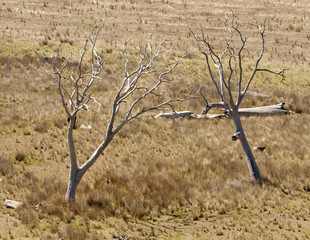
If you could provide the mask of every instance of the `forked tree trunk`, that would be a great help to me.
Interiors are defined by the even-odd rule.
[[[253,154],[243,129],[239,114],[236,110],[232,114],[232,118],[234,122],[236,130],[236,132],[239,132],[240,134],[239,139],[242,145],[243,150],[246,157],[247,162],[249,170],[250,176],[256,180],[261,181],[261,178],[258,166],[257,165]]]
[[[113,137],[118,130],[113,132],[113,133],[108,132],[108,134],[105,139],[94,152],[90,158],[81,166],[79,167],[78,165],[75,146],[73,138],[73,133],[74,123],[73,118],[74,120],[73,116],[70,122],[69,120],[68,132],[67,130],[68,143],[70,162],[70,170],[67,189],[66,196],[65,200],[68,202],[74,202],[75,200],[75,196],[78,185],[80,182],[83,176],[86,172],[95,162],[113,138]]]

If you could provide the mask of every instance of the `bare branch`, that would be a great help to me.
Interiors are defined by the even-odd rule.
[[[91,44],[92,50],[92,72],[90,77],[86,85],[81,94],[81,98],[79,100],[78,98],[78,103],[83,101],[86,95],[86,93],[92,85],[95,78],[101,73],[103,65],[103,61],[101,57],[99,55],[97,50],[95,46],[98,35],[101,29],[98,29],[95,36],[94,41],[91,37],[91,35],[88,36],[88,40]],[[93,63],[94,59],[95,57],[97,61],[97,68],[95,68]]]
[[[261,36],[261,51],[257,59],[253,70],[251,75],[248,80],[246,85],[243,91],[240,95],[237,101],[237,104],[235,105],[239,106],[247,91],[257,71],[258,67],[259,64],[263,56],[265,49],[265,38],[264,34],[265,30],[265,26],[266,20],[264,21],[263,27],[255,25],[258,28],[260,36]],[[239,84],[241,85],[241,83]],[[241,88],[241,86],[239,87]]]
[[[285,68],[280,71],[276,72],[277,71],[273,71],[269,69],[259,69],[255,70],[258,72],[259,71],[264,72],[268,72],[273,74],[278,75],[282,77],[285,77],[285,72],[291,69],[291,67],[287,67],[289,68]]]
[[[244,50],[246,43],[246,38],[243,38],[243,36],[239,29],[238,30],[238,26],[235,26],[234,23],[233,18],[231,21],[231,25],[232,27],[237,33],[239,37],[241,42],[241,46],[238,51],[237,55],[238,61],[239,72],[239,76],[237,75],[237,71],[236,73],[236,77],[238,81],[238,95],[237,99],[239,99],[241,95],[241,85],[243,78],[242,58],[242,51]]]
[[[224,98],[216,81],[213,75],[211,67],[209,62],[209,58],[208,54],[204,53],[206,52],[200,52],[205,56],[208,69],[209,73],[210,76],[213,83],[214,84],[219,95],[222,100],[223,102],[224,100]]]
[[[200,91],[199,91],[204,100],[206,104],[207,107],[209,103],[208,102],[206,98],[202,92],[200,88]]]
[[[95,46],[96,42],[100,29],[98,29],[95,34],[96,27],[93,29],[87,36],[83,47],[81,51],[80,56],[78,67],[78,73],[76,77],[71,72],[67,77],[64,71],[67,67],[73,55],[73,53],[67,58],[60,56],[60,49],[58,49],[57,57],[53,57],[52,62],[51,62],[53,73],[48,74],[53,76],[54,82],[52,85],[57,87],[64,108],[69,118],[76,114],[79,110],[84,109],[88,109],[87,103],[93,98],[87,94],[88,89],[90,88],[93,83],[94,79],[98,78],[98,76],[101,72],[103,64],[103,62]],[[88,45],[90,45],[91,51],[91,73],[83,73],[82,69],[82,65],[86,54],[88,50]],[[70,79],[71,83],[66,81],[66,79]],[[87,83],[82,83],[85,79]],[[93,37],[94,32],[95,36]]]
[[[13,101],[7,101],[7,102],[2,100],[2,102],[0,102],[0,105],[12,105],[20,103],[22,100],[17,100],[13,99]]]
[[[243,61],[243,53],[245,49],[247,41],[239,29],[239,25],[235,23],[235,18],[234,15],[230,21],[229,19],[229,28],[228,30],[230,34],[223,52],[219,54],[216,54],[208,39],[202,31],[201,37],[198,37],[190,28],[190,30],[193,35],[195,40],[201,43],[206,49],[206,51],[200,51],[205,57],[209,74],[210,77],[222,102],[227,105],[226,110],[230,111],[229,107],[237,110],[257,72],[267,72],[278,75],[283,77],[286,70],[291,68],[286,68],[279,71],[273,71],[266,68],[258,68],[259,64],[263,56],[265,49],[265,36],[266,24],[269,19],[266,19],[261,26],[252,24],[257,28],[261,41],[261,45],[260,52],[255,62],[254,67],[247,81],[244,84]],[[227,76],[224,76],[224,58],[227,54],[229,52],[228,65],[229,72]],[[236,101],[234,101],[232,93],[232,79],[236,80],[234,84],[238,89],[237,91],[238,95]],[[235,34],[240,43],[238,47],[232,46],[234,36]],[[218,70],[217,74],[213,73],[213,69],[211,66],[212,60]],[[228,93],[229,99],[226,99],[225,92]],[[245,89],[242,89],[243,85]],[[205,97],[204,99],[207,103]],[[207,108],[208,110],[208,103]]]
[[[206,115],[211,109],[216,108],[221,108],[225,109],[226,105],[224,102],[214,102],[212,103],[208,103],[206,107],[202,113],[202,115]]]
[[[118,131],[128,122],[136,118],[142,114],[146,112],[154,110],[158,110],[165,106],[169,105],[174,102],[183,101],[180,99],[172,99],[165,101],[153,106],[143,108],[132,114],[137,104],[144,99],[149,95],[157,97],[161,97],[163,92],[162,91],[158,94],[154,92],[160,85],[166,82],[165,76],[173,71],[183,60],[186,55],[177,61],[174,65],[164,72],[159,75],[157,80],[153,85],[147,86],[138,86],[137,84],[140,78],[145,75],[153,71],[148,71],[153,65],[156,58],[159,56],[161,47],[164,42],[163,40],[156,48],[153,54],[150,43],[151,37],[146,48],[139,64],[138,68],[131,73],[129,73],[128,68],[128,64],[129,58],[126,51],[126,43],[124,46],[124,54],[126,59],[124,67],[125,77],[120,88],[115,97],[113,103],[111,117],[109,122],[105,139],[102,143],[93,154],[80,168],[80,172],[81,176],[90,168],[105,148],[113,138]],[[126,111],[127,113],[119,124],[114,128],[115,120],[119,112],[119,109],[122,103],[126,102],[126,100],[131,96],[134,98],[131,103],[129,107]],[[134,94],[139,90],[144,90],[144,93],[137,94],[138,96],[134,97]],[[149,57],[148,62],[144,64],[144,62],[148,51]],[[124,89],[124,87],[127,82],[127,89]]]
[[[209,53],[203,52],[201,53],[205,55],[208,69],[211,78],[221,99],[224,103],[226,103],[226,99],[224,87],[228,90],[231,101],[230,84],[231,74],[228,79],[230,81],[226,82],[225,80],[223,66],[223,58],[227,52],[230,52],[230,46],[233,38],[233,34],[231,30],[229,28],[230,36],[228,40],[227,40],[225,48],[223,52],[219,54],[216,54],[210,44],[209,40],[205,37],[203,31],[202,34],[202,39],[201,39],[195,35],[191,29],[190,29],[196,41],[198,41],[207,48],[207,49]],[[209,57],[211,58],[215,66],[218,70],[219,78],[219,85],[215,79],[211,69],[211,66],[209,62]]]
[[[125,56],[126,61],[125,64],[125,70],[124,68],[125,74],[125,79],[129,80],[128,81],[128,89],[130,84],[130,82],[128,70],[128,66],[129,60],[127,53],[127,49],[126,48],[127,44],[131,39],[131,38],[129,39],[124,43],[123,48],[123,52]]]
[[[158,108],[168,104],[169,103],[171,103],[171,101],[169,101],[165,103],[160,104],[156,106],[145,109],[143,109],[139,112],[134,115],[134,117],[130,117],[132,111],[136,104],[138,103],[144,98],[151,94],[165,81],[164,76],[165,76],[173,71],[183,60],[186,55],[179,60],[170,68],[166,71],[160,74],[158,78],[158,81],[151,87],[142,95],[135,100],[130,107],[126,115],[125,119],[131,120],[132,119],[136,117],[145,112],[153,110],[158,109]]]

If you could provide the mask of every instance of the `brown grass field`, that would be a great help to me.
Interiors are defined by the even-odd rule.
[[[181,240],[202,239],[310,239],[310,79],[310,5],[308,0],[232,0],[207,1],[203,0],[97,0],[48,1],[30,0],[0,0],[0,214],[0,239],[121,239],[129,236],[133,239],[172,239]],[[266,151],[254,153],[264,181],[261,186],[249,179],[247,165],[240,145],[230,140],[234,127],[231,119],[203,120],[184,119],[176,120],[155,119],[146,115],[124,127],[97,162],[86,174],[77,190],[77,202],[69,207],[64,200],[69,169],[69,162],[66,141],[66,117],[56,90],[50,84],[49,65],[42,62],[43,57],[56,53],[61,44],[62,55],[68,55],[73,51],[73,60],[77,59],[87,32],[96,24],[102,28],[97,47],[105,62],[102,78],[93,88],[93,94],[102,105],[100,112],[93,110],[81,114],[77,124],[92,125],[92,130],[80,129],[74,130],[79,160],[84,161],[101,141],[110,113],[112,98],[123,75],[124,57],[122,53],[122,45],[128,38],[133,37],[127,49],[133,62],[152,33],[154,45],[163,39],[172,39],[164,46],[167,50],[160,59],[162,65],[170,64],[186,52],[191,53],[171,76],[168,94],[175,97],[186,89],[194,92],[201,85],[208,83],[203,89],[209,99],[218,100],[207,73],[205,62],[190,32],[189,27],[196,32],[204,31],[217,49],[222,49],[228,36],[224,15],[231,16],[231,11],[235,14],[241,30],[249,39],[245,59],[245,68],[248,72],[259,51],[259,40],[251,23],[261,24],[266,18],[274,18],[267,23],[266,40],[266,49],[262,64],[270,69],[277,70],[291,65],[291,69],[284,79],[268,74],[259,74],[251,86],[251,90],[270,96],[264,97],[247,96],[241,107],[260,106],[284,101],[291,114],[283,116],[255,117],[242,118],[250,146],[266,146]],[[199,113],[205,108],[202,98],[174,105],[176,110],[189,110]],[[21,201],[24,205],[16,210],[7,208],[2,204],[6,198]],[[36,211],[34,205],[39,203],[41,207]]]

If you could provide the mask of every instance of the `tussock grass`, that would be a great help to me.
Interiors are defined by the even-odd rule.
[[[48,130],[48,123],[45,121],[42,122],[37,124],[36,125],[34,128],[34,130],[41,133],[49,131]],[[59,123],[58,127],[60,125]]]
[[[121,131],[78,188],[78,198],[76,204],[69,208],[63,200],[66,188],[67,169],[66,122],[60,109],[55,108],[58,96],[50,89],[46,89],[46,80],[41,80],[39,74],[35,83],[29,82],[27,87],[33,88],[29,95],[24,96],[23,101],[28,103],[26,114],[22,114],[24,106],[15,103],[12,108],[2,107],[8,113],[7,120],[12,116],[13,121],[4,120],[8,129],[14,129],[13,135],[7,143],[2,143],[5,148],[12,149],[11,142],[25,146],[20,150],[27,154],[27,162],[33,162],[28,171],[22,172],[15,170],[16,176],[10,178],[4,188],[7,195],[18,199],[25,199],[28,205],[18,213],[19,218],[28,228],[37,228],[40,224],[40,219],[56,219],[68,225],[58,228],[53,235],[68,238],[80,232],[84,236],[85,231],[72,225],[77,221],[75,216],[80,216],[93,221],[107,221],[112,216],[130,223],[134,219],[164,221],[165,216],[172,216],[188,223],[208,221],[213,216],[222,216],[230,222],[229,228],[215,228],[213,234],[219,236],[228,236],[226,231],[244,230],[245,222],[239,219],[229,218],[236,214],[247,216],[248,212],[258,208],[262,216],[273,209],[280,211],[284,210],[300,219],[305,213],[299,211],[295,213],[292,206],[287,209],[286,203],[294,196],[306,201],[304,194],[309,191],[309,150],[304,144],[309,134],[307,109],[302,114],[274,117],[252,117],[243,119],[245,131],[252,146],[266,146],[266,151],[255,154],[264,179],[262,187],[248,180],[247,167],[239,144],[229,140],[235,129],[229,119],[209,120],[171,120],[153,119],[149,116],[130,123]],[[92,130],[75,129],[76,143],[80,161],[86,159],[100,141],[98,137],[103,130],[102,125],[107,119],[105,115],[109,113],[109,98],[116,87],[117,75],[113,72],[103,76],[108,79],[108,85],[102,89],[98,83],[94,91],[104,107],[98,112],[92,111],[80,117],[77,124],[92,125]],[[250,96],[246,99],[244,106],[252,106],[276,103],[287,96],[281,86],[272,96],[267,90],[263,92],[272,97],[256,99]],[[191,101],[178,106],[179,110],[189,109],[199,113],[205,105],[201,99],[197,102]],[[33,173],[31,169],[41,168],[46,164],[61,174],[60,178],[50,172],[50,177],[43,177],[41,172]],[[183,84],[178,83],[170,88],[168,94],[175,95]],[[207,86],[203,92],[210,98],[216,98],[214,90]],[[41,110],[34,107],[34,98],[41,103]],[[268,226],[269,222],[252,217],[256,221]],[[33,205],[42,204],[39,211],[34,211]],[[252,234],[259,236],[261,232],[253,230]],[[93,229],[88,237],[98,234]],[[25,77],[32,76],[33,72],[26,72]],[[288,226],[285,221],[281,220],[281,226]],[[136,232],[136,228],[132,225],[132,230],[125,230]],[[152,233],[146,229],[143,234]],[[23,194],[19,189],[27,189]],[[45,127],[39,129],[43,122]],[[15,186],[11,191],[9,186]],[[294,105],[289,101],[289,106]]]
[[[26,158],[26,156],[24,152],[20,151],[18,151],[15,155],[15,160],[19,161],[20,162],[25,160]]]
[[[64,201],[69,163],[66,141],[66,119],[61,107],[56,89],[51,86],[44,70],[50,66],[42,58],[56,52],[61,42],[63,55],[67,56],[74,50],[71,68],[76,68],[79,44],[84,38],[83,32],[93,26],[94,22],[104,25],[104,34],[98,41],[98,50],[105,60],[102,79],[95,84],[91,94],[103,105],[98,112],[96,106],[78,118],[78,125],[92,125],[92,130],[74,129],[80,163],[87,159],[101,140],[111,107],[111,100],[123,75],[122,68],[124,61],[120,47],[128,37],[132,37],[130,52],[132,59],[136,59],[149,33],[154,32],[153,40],[157,43],[164,38],[175,38],[165,46],[168,50],[161,59],[162,65],[173,62],[186,51],[191,51],[189,55],[170,77],[172,81],[166,92],[166,96],[175,98],[183,94],[192,95],[204,84],[203,93],[209,100],[219,101],[206,72],[204,60],[198,53],[188,25],[198,32],[203,27],[217,49],[222,50],[224,18],[219,15],[218,10],[225,12],[228,5],[226,1],[206,5],[205,1],[181,3],[177,1],[132,1],[128,4],[120,1],[92,2],[80,1],[33,4],[24,2],[22,10],[17,10],[18,4],[13,1],[5,3],[0,19],[5,27],[1,30],[0,67],[0,171],[1,199],[13,199],[24,202],[24,206],[15,212],[1,207],[0,238],[87,239],[110,239],[116,236],[130,236],[134,239],[148,238],[169,239],[208,239],[292,238],[305,239],[310,236],[309,227],[310,151],[307,145],[309,141],[309,104],[308,38],[308,28],[305,1],[299,1],[296,8],[287,0],[280,5],[271,0],[262,5],[254,1],[248,3],[249,8],[239,9],[238,19],[247,31],[251,29],[246,23],[249,15],[253,16],[253,22],[261,23],[262,17],[275,15],[273,9],[283,12],[269,23],[265,57],[266,67],[277,70],[294,63],[286,78],[281,79],[268,75],[259,75],[249,90],[269,96],[265,97],[246,96],[242,107],[262,106],[286,101],[286,106],[295,113],[285,116],[242,118],[250,146],[266,146],[265,152],[254,152],[263,178],[262,186],[249,180],[247,166],[239,143],[229,141],[235,130],[230,119],[206,120],[173,120],[154,119],[149,115],[127,125],[114,140],[83,180],[77,191],[78,201],[70,207]],[[175,106],[175,110],[190,110],[200,114],[204,107],[203,99],[185,102]],[[250,74],[252,59],[249,55],[244,71]],[[249,38],[251,44],[246,51],[253,52],[257,43]],[[11,21],[20,18],[19,24]],[[40,203],[39,211],[34,207]],[[245,4],[237,1],[236,6]],[[146,104],[152,103],[151,98]]]
[[[20,144],[20,150],[27,158],[27,171],[7,168],[9,172],[2,174],[10,176],[4,186],[6,196],[27,202],[27,205],[18,212],[18,218],[29,228],[37,228],[40,224],[41,219],[57,219],[67,225],[54,230],[53,236],[57,236],[69,238],[79,233],[84,237],[85,231],[73,225],[77,222],[76,215],[93,221],[107,221],[112,217],[126,221],[132,229],[126,232],[136,232],[135,226],[130,224],[133,218],[143,221],[166,221],[164,216],[172,216],[191,225],[194,221],[203,222],[215,216],[221,216],[230,222],[230,230],[244,229],[245,223],[238,219],[230,218],[237,213],[245,216],[256,209],[263,215],[269,211],[281,211],[285,208],[288,213],[300,218],[307,214],[286,205],[294,195],[302,201],[307,201],[305,195],[309,190],[309,150],[304,143],[309,138],[308,111],[305,106],[301,113],[275,117],[252,117],[243,119],[245,131],[252,146],[266,146],[266,151],[255,153],[264,180],[261,187],[248,179],[247,167],[239,144],[229,140],[235,129],[230,119],[207,120],[174,120],[152,119],[150,115],[128,124],[114,140],[78,188],[78,199],[75,205],[69,208],[63,199],[66,187],[68,153],[66,143],[66,121],[58,104],[57,96],[51,87],[46,87],[48,80],[37,74],[34,81],[26,82],[13,78],[32,91],[22,97],[22,104],[13,104],[10,108],[1,105],[2,110],[8,113],[1,121],[5,123],[2,134],[12,134],[7,142],[2,143],[3,148],[15,155],[14,144]],[[120,73],[114,65],[108,65],[108,69],[114,69],[109,73],[103,73],[103,77],[108,80],[107,85],[102,87],[98,83],[93,93],[104,106],[99,112],[93,110],[78,118],[78,124],[91,125],[91,130],[75,129],[76,145],[81,162],[89,156],[101,139],[102,127],[107,120],[106,114],[109,114],[110,98],[116,88]],[[251,96],[245,99],[245,106],[273,104],[288,98],[289,109],[293,110],[296,102],[301,100],[305,93],[287,95],[281,85],[275,81],[276,90],[258,89],[271,97],[255,98]],[[29,66],[43,67],[38,56],[23,66],[22,61],[13,57],[10,61],[19,63],[20,68],[12,68],[13,74],[18,74]],[[181,110],[187,109],[201,113],[205,103],[201,100],[182,103],[176,107]],[[175,96],[184,91],[179,81],[190,81],[181,76],[176,83],[169,88],[168,95]],[[214,90],[208,84],[204,89],[204,94],[210,98],[217,98]],[[227,236],[228,228],[215,228],[211,235]],[[49,173],[50,177],[42,177],[40,170],[47,163],[50,167],[43,172]],[[24,72],[24,79],[33,78],[34,70]],[[15,91],[15,85],[8,85],[7,98]],[[189,67],[181,65],[179,71],[196,72]],[[300,86],[289,85],[292,93],[296,93]],[[284,219],[280,221],[282,228],[290,228]],[[200,85],[196,82],[191,89],[185,89],[193,92]],[[192,65],[203,66],[203,62],[197,59]],[[262,224],[269,225],[266,221],[251,217]],[[34,206],[41,202],[40,211],[35,211]],[[97,236],[94,230],[86,237]],[[261,232],[253,230],[252,234],[259,236]],[[143,234],[152,234],[146,228]],[[41,109],[36,108],[36,102],[40,103]],[[203,76],[203,72],[197,73],[199,78]],[[186,65],[193,63],[186,59]],[[3,160],[9,167],[9,161]],[[27,189],[23,193],[18,189]],[[14,170],[15,176],[9,175]]]
[[[14,166],[12,161],[10,161],[12,160],[6,157],[2,156],[0,158],[0,171],[2,175],[7,175],[14,171]]]
[[[27,204],[17,209],[18,218],[21,220],[21,223],[26,224],[28,227],[33,228],[34,228],[36,224],[37,224],[39,220],[38,216],[36,212],[32,207]]]
[[[193,121],[184,120],[176,122],[159,120],[155,123],[152,119],[148,124],[159,125],[164,129],[159,135],[169,135],[166,137],[154,138],[155,130],[159,127],[148,129],[149,134],[135,134],[128,131],[142,132],[146,125],[142,123],[133,122],[126,133],[117,137],[114,149],[110,149],[104,157],[102,166],[98,163],[98,171],[94,170],[94,175],[82,184],[78,190],[79,197],[75,206],[67,210],[63,200],[63,195],[65,191],[65,182],[56,183],[50,179],[45,181],[34,190],[27,198],[29,203],[33,204],[44,201],[49,201],[42,208],[43,213],[65,219],[66,211],[73,211],[75,215],[82,215],[94,220],[103,219],[114,216],[126,219],[130,217],[144,218],[157,217],[163,214],[177,214],[182,217],[182,208],[200,212],[204,216],[209,216],[212,212],[222,215],[255,207],[262,208],[266,206],[278,204],[283,194],[290,195],[309,190],[309,173],[310,165],[301,159],[292,161],[280,157],[284,155],[291,158],[297,154],[287,154],[293,150],[292,143],[297,139],[288,139],[287,145],[288,149],[284,150],[271,144],[266,146],[265,152],[257,154],[257,159],[264,179],[262,187],[250,181],[247,176],[247,169],[242,153],[234,143],[229,141],[229,134],[217,134],[217,139],[207,134],[214,128],[220,133],[229,125],[228,120],[218,120],[215,124],[204,129],[205,121],[195,122],[195,127],[192,126]],[[280,117],[261,118],[245,119],[245,129],[249,129],[249,139],[260,145],[264,145],[277,138],[279,143],[285,132],[289,131],[296,119],[292,115],[284,118]],[[269,135],[270,141],[264,134],[265,128],[270,128],[271,123],[263,125],[262,121],[268,120],[275,123],[273,134]],[[285,121],[289,129],[280,132]],[[183,133],[193,134],[192,137],[182,138]],[[263,136],[263,140],[253,141]],[[258,130],[250,129],[254,125]],[[310,156],[306,151],[304,156]],[[124,154],[124,150],[131,153]],[[163,140],[163,145],[158,139]]]

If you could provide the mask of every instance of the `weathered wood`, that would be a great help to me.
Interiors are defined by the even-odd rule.
[[[250,177],[256,180],[261,181],[261,178],[259,169],[256,163],[255,158],[253,154],[250,146],[248,142],[242,126],[240,117],[238,113],[237,112],[233,112],[231,117],[235,124],[236,132],[236,134],[234,135],[240,142],[243,149],[243,151],[245,155],[249,171]]]
[[[160,113],[155,116],[155,118],[163,117],[166,118],[182,118],[186,116],[189,116],[193,114],[193,112],[189,111],[181,111],[177,112],[173,112],[165,113]]]
[[[22,203],[17,201],[11,200],[6,199],[4,203],[4,204],[7,208],[11,208],[15,209],[21,206],[22,204]]]
[[[154,117],[155,119],[158,118],[164,118],[179,119],[185,117],[193,118],[198,119],[212,119],[216,118],[227,117],[227,115],[225,114],[194,114],[193,112],[189,111],[182,111],[180,112],[160,113]]]
[[[240,116],[251,116],[256,115],[261,116],[276,115],[287,114],[291,111],[284,109],[284,102],[283,102],[276,105],[271,105],[259,107],[247,108],[240,108],[238,112]],[[155,118],[171,118],[175,119],[179,118],[188,117],[198,119],[210,119],[227,117],[229,115],[225,114],[194,114],[193,112],[189,111],[180,111],[178,112],[160,113],[155,116]]]
[[[259,107],[247,108],[240,108],[238,111],[240,116],[245,116],[262,115],[277,115],[286,114],[290,112],[284,108],[284,102],[283,102],[276,105],[272,105]]]
[[[192,114],[188,117],[199,119],[209,119],[220,118],[227,117],[227,114]]]

